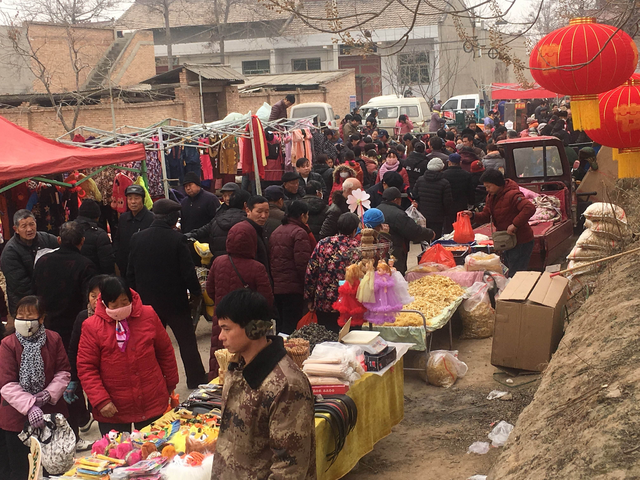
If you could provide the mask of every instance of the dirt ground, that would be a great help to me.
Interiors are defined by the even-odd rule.
[[[392,433],[375,445],[374,450],[363,458],[357,467],[345,478],[351,480],[363,480],[389,478],[416,479],[431,478],[441,480],[456,480],[465,479],[475,474],[486,474],[499,454],[500,449],[492,448],[487,455],[466,454],[468,448],[474,441],[488,441],[487,435],[492,429],[492,423],[504,420],[513,424],[522,410],[531,400],[538,383],[533,376],[527,380],[533,382],[519,387],[499,384],[492,376],[498,370],[490,364],[491,339],[456,341],[454,335],[454,349],[459,349],[459,358],[469,365],[468,374],[450,388],[446,389],[426,384],[415,372],[405,372],[405,416],[403,421],[393,429]],[[512,392],[513,401],[486,400],[488,393],[493,389]],[[448,348],[448,338],[444,334],[434,339],[434,348]],[[408,358],[406,363],[414,363],[415,358]]]

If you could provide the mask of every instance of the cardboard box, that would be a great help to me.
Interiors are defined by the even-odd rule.
[[[562,276],[551,277],[549,273],[529,272],[517,272],[500,296],[496,304],[496,318],[491,360],[492,365],[497,366],[532,371],[542,371],[556,350],[563,335],[564,317],[564,309],[568,294],[568,280]]]

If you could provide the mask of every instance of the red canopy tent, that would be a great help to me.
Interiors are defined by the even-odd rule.
[[[145,150],[143,144],[135,144],[117,147],[92,149],[67,145],[46,138],[38,134],[16,125],[0,116],[0,138],[3,152],[0,156],[0,182],[73,171],[76,170],[146,160]]]
[[[531,89],[523,89],[521,85],[517,83],[491,83],[492,93],[492,100],[514,100],[519,99],[523,100],[528,99],[554,98],[564,96],[542,88],[536,84],[535,88]]]

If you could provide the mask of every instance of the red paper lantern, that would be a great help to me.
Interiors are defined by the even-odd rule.
[[[542,87],[557,93],[570,96],[575,130],[597,129],[600,125],[598,102],[598,94],[615,88],[625,82],[634,72],[638,62],[638,50],[633,40],[628,34],[609,25],[599,24],[591,17],[570,19],[570,25],[554,31],[540,40],[533,49],[530,58],[531,73],[535,81]]]
[[[618,178],[635,178],[640,177],[640,75],[634,74],[625,84],[599,95],[600,117],[601,128],[586,131],[592,140],[602,145],[614,148],[614,157],[618,162]]]

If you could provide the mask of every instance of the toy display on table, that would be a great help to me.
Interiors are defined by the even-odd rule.
[[[342,327],[351,317],[351,326],[361,326],[364,321],[364,315],[367,310],[362,303],[357,300],[357,295],[360,282],[361,270],[359,264],[354,264],[347,267],[345,277],[345,281],[338,289],[339,297],[337,301],[333,303],[333,308],[339,312],[338,325]]]
[[[407,305],[413,302],[415,298],[409,294],[408,287],[408,283],[405,279],[403,275],[394,268],[395,259],[392,255],[389,260],[388,264],[391,270],[394,281],[394,287],[396,296],[400,304]]]
[[[379,261],[374,278],[375,302],[367,302],[362,304],[368,309],[364,316],[367,321],[371,323],[378,324],[391,323],[395,321],[395,312],[401,310],[403,306],[396,295],[395,284],[391,269],[385,261]]]
[[[375,291],[374,284],[375,274],[374,261],[371,259],[366,259],[360,262],[360,270],[364,275],[359,284],[356,297],[356,300],[362,304],[375,302]]]

